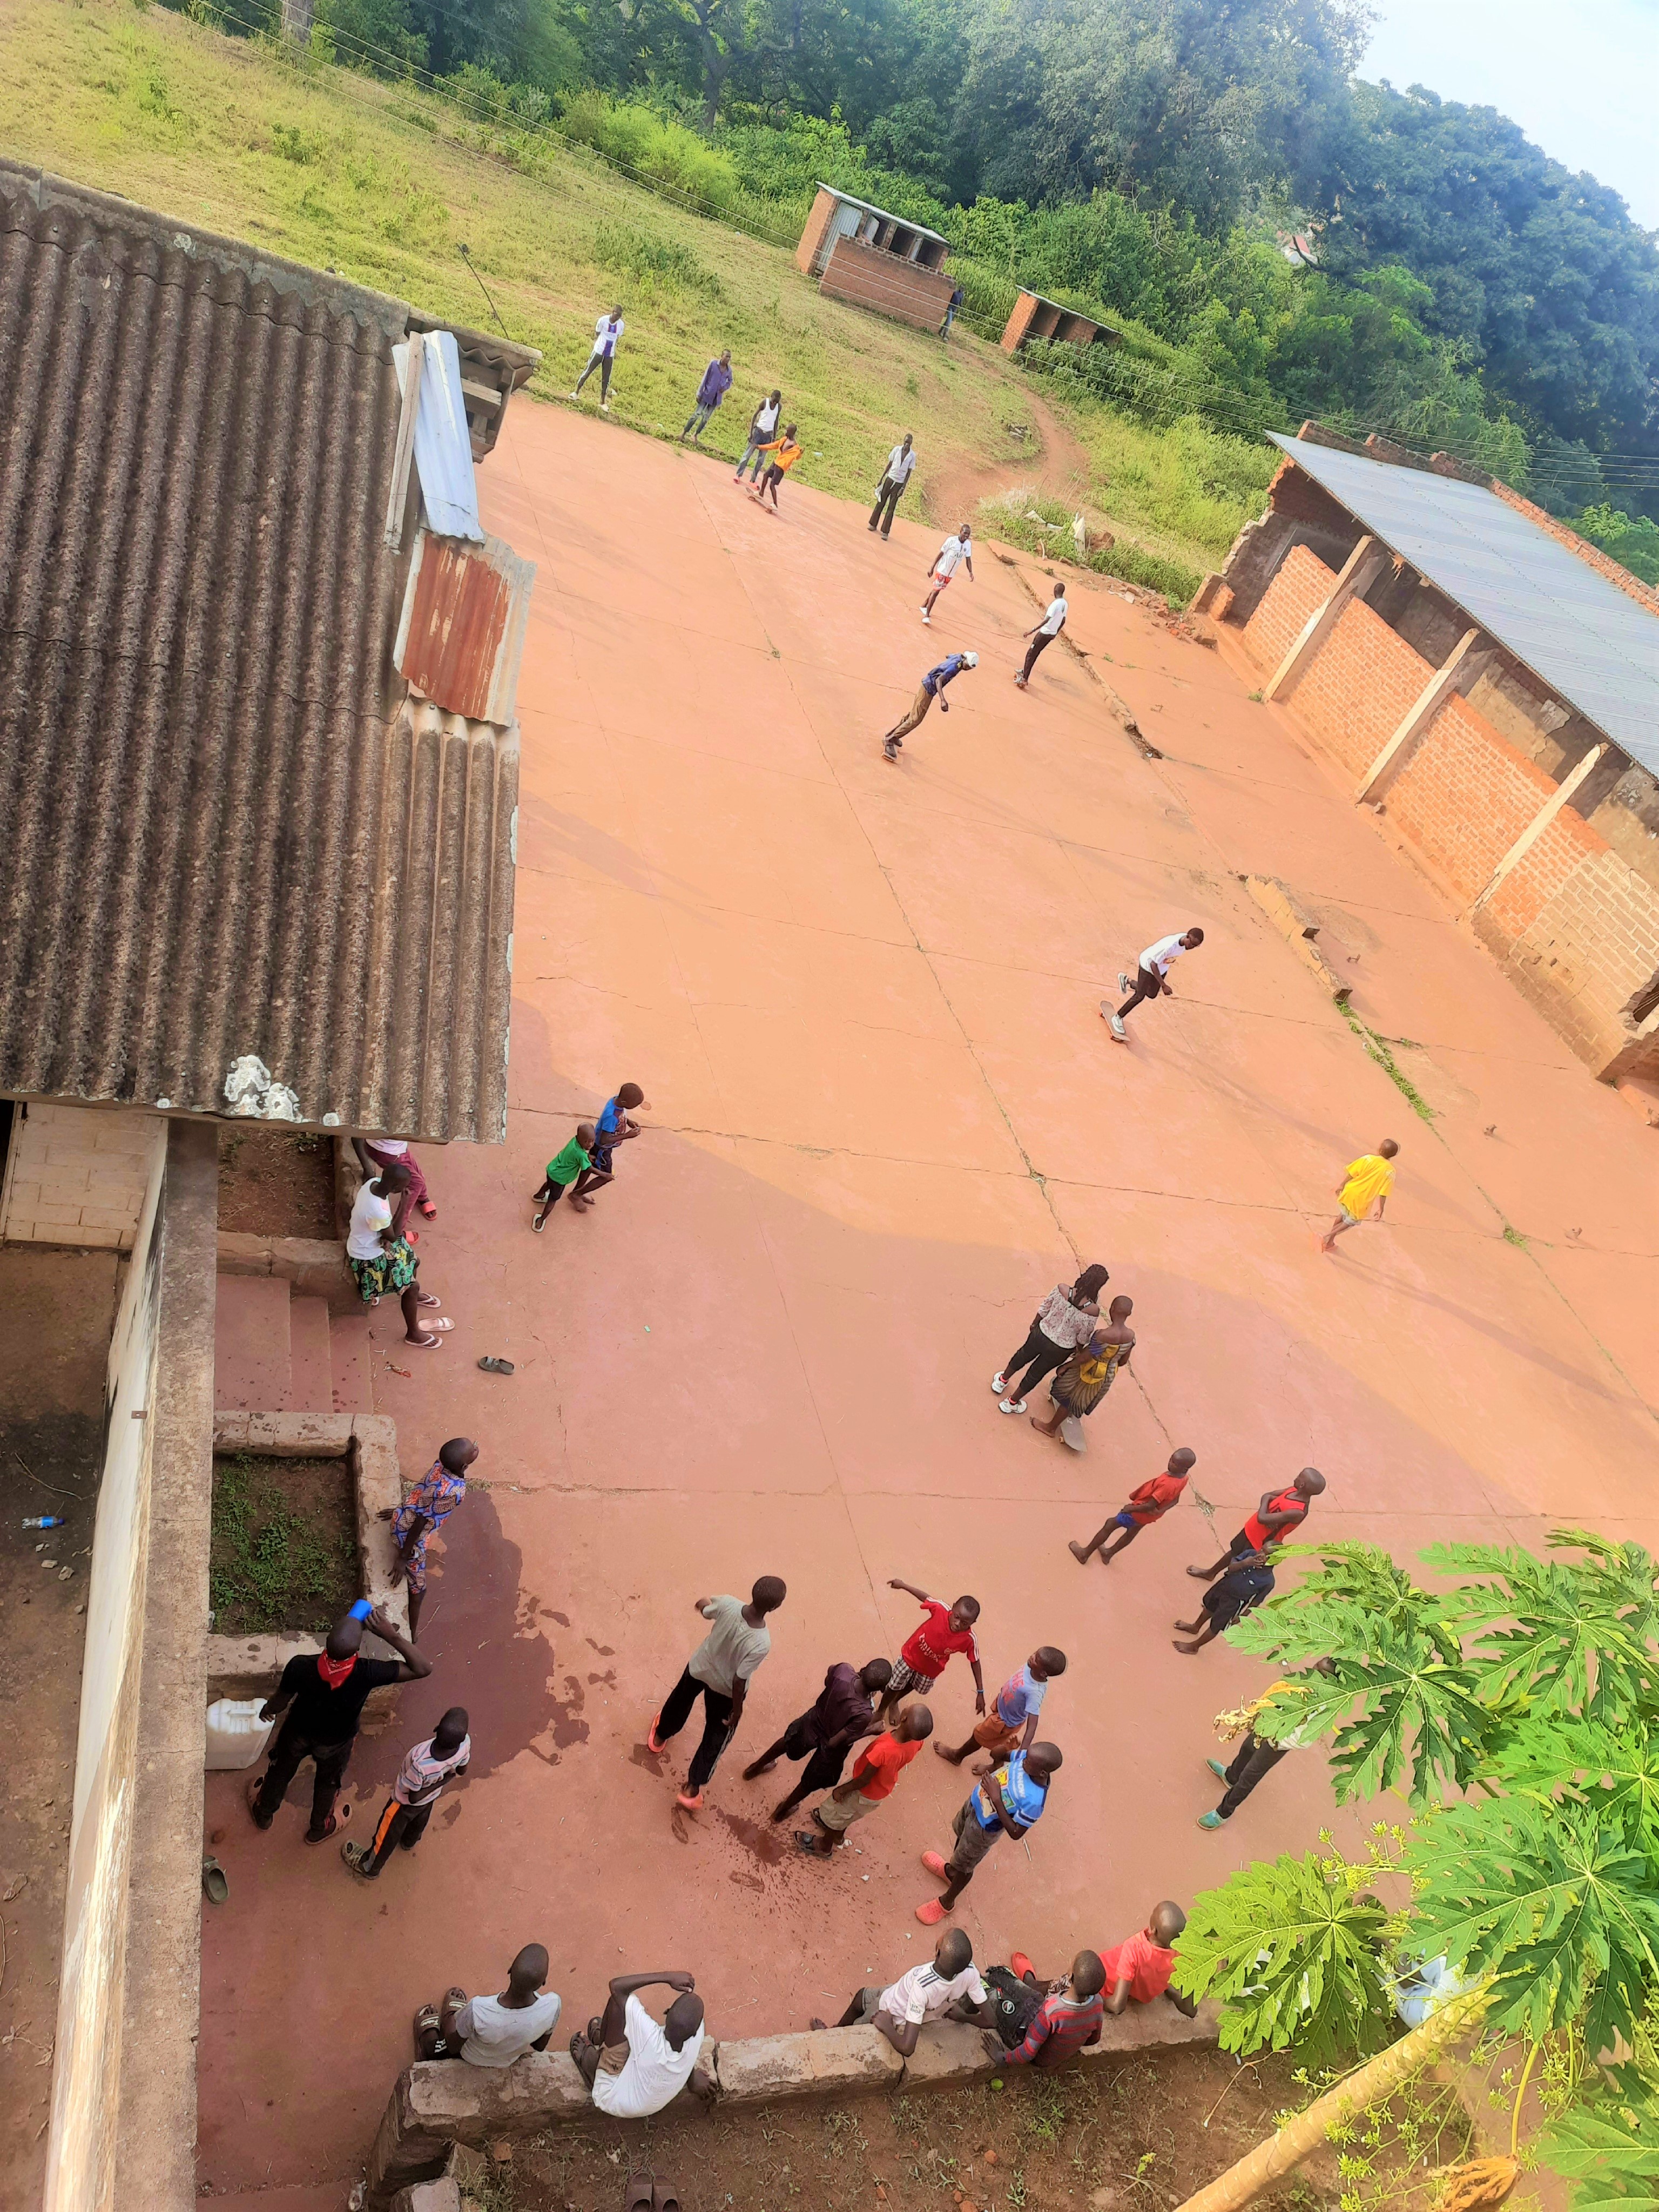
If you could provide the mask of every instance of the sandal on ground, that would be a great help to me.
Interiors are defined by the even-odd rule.
[[[412,2027],[417,2047],[422,2036],[428,2033],[434,2033],[439,2029],[441,2020],[441,2007],[429,2002],[422,2006],[413,2017]]]
[[[341,1845],[341,1857],[349,1870],[356,1876],[366,1881],[376,1879],[377,1875],[370,1870],[368,1863],[372,1855],[368,1847],[348,1840]]]
[[[307,1829],[303,1840],[309,1844],[314,1844],[329,1839],[350,1820],[351,1810],[349,1805],[339,1806],[329,1814],[327,1825],[320,1834],[313,1835]]]
[[[680,2202],[677,2190],[671,2185],[658,2179],[653,2185],[652,2200],[653,2212],[680,2212]]]
[[[652,2212],[653,2189],[653,2177],[647,2172],[629,2176],[625,2185],[622,2212]]]
[[[816,1856],[825,1856],[830,1855],[822,1850],[816,1838],[809,1832],[795,1831],[795,1840],[799,1848],[806,1854]]]
[[[430,1332],[447,1333],[454,1329],[455,1324],[453,1319],[446,1316],[433,1321],[428,1324]],[[422,1306],[426,1305],[423,1299]]]
[[[417,1291],[417,1304],[421,1307],[434,1310],[441,1310],[442,1300],[434,1295]]]
[[[202,1887],[209,1900],[216,1905],[222,1905],[226,1901],[228,1893],[228,1880],[217,1857],[210,1855],[204,1857],[202,1863]]]
[[[483,1370],[509,1376],[515,1372],[514,1363],[497,1357],[486,1355],[479,1358],[476,1364]]]

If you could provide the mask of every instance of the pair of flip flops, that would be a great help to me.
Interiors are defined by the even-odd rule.
[[[630,2177],[626,2184],[623,2200],[623,2212],[680,2212],[680,2202],[676,2186],[651,2173],[640,2173]]]

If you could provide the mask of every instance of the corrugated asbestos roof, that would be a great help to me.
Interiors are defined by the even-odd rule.
[[[110,198],[0,161],[0,1093],[248,1113],[431,1139],[500,1139],[504,1126],[517,736],[422,708],[401,714],[390,658],[406,562],[382,543],[400,405],[391,349],[409,324],[404,304]]]
[[[1553,691],[1599,727],[1636,762],[1659,774],[1659,620],[1528,519],[1482,487],[1275,434],[1274,442],[1379,539],[1441,590]]]

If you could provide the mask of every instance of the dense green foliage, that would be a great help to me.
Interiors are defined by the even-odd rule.
[[[1262,1735],[1328,1736],[1338,1798],[1370,1797],[1407,1784],[1417,1814],[1408,1832],[1384,1831],[1366,1866],[1316,1855],[1248,1868],[1195,1903],[1176,1978],[1191,1994],[1220,1993],[1227,2048],[1307,2047],[1321,2056],[1364,2045],[1391,1983],[1385,1943],[1415,1959],[1441,1958],[1481,2002],[1488,2030],[1569,2053],[1542,2152],[1583,2183],[1579,2203],[1651,2203],[1659,2102],[1651,2026],[1659,2009],[1659,1590],[1654,1559],[1641,1547],[1567,1529],[1550,1537],[1552,1557],[1486,1545],[1438,1545],[1421,1555],[1437,1579],[1424,1588],[1375,1547],[1344,1543],[1323,1550],[1317,1569],[1227,1632],[1236,1645],[1296,1668],[1329,1662],[1277,1686],[1253,1722]],[[1374,1893],[1396,1869],[1410,1880],[1410,1900],[1390,1921]],[[1605,2077],[1593,2062],[1622,2041],[1636,2053],[1632,2064]]]
[[[1611,191],[1553,162],[1498,113],[1353,80],[1364,23],[1356,0],[317,0],[319,21],[338,58],[386,72],[428,70],[474,107],[509,94],[521,131],[548,126],[595,146],[630,173],[772,237],[788,235],[821,178],[940,228],[951,240],[970,321],[990,333],[1005,319],[1018,283],[1107,314],[1127,330],[1132,348],[1087,366],[1099,398],[1158,424],[1190,414],[1248,437],[1316,414],[1362,434],[1374,428],[1479,461],[1568,515],[1615,496],[1630,514],[1659,513],[1659,251]],[[185,0],[228,25],[269,21],[276,0]],[[1604,481],[1598,456],[1645,461]]]

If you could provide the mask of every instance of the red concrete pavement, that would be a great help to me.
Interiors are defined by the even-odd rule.
[[[375,1721],[350,1776],[360,1831],[408,1743],[456,1699],[471,1709],[477,1760],[420,1851],[367,1892],[301,1838],[301,1806],[256,1836],[230,1777],[209,1777],[208,1812],[232,1900],[205,1917],[201,2148],[210,2187],[307,2211],[358,2169],[422,2001],[451,1982],[493,1990],[523,1941],[545,1942],[572,2027],[624,1966],[690,1965],[720,2035],[797,2026],[922,1954],[921,1850],[945,1845],[965,1780],[927,1757],[831,1865],[799,1860],[740,1765],[817,1691],[827,1662],[896,1652],[916,1612],[887,1577],[979,1595],[988,1681],[1048,1640],[1071,1655],[1044,1716],[1067,1761],[1030,1844],[995,1852],[963,1902],[979,1957],[1065,1958],[1257,1856],[1307,1845],[1333,1808],[1321,1760],[1290,1760],[1224,1832],[1202,1833],[1212,1715],[1267,1679],[1225,1646],[1178,1658],[1170,1626],[1194,1600],[1183,1565],[1211,1556],[1262,1487],[1311,1460],[1329,1477],[1311,1533],[1375,1540],[1403,1559],[1437,1537],[1536,1541],[1553,1519],[1652,1540],[1659,1146],[1517,995],[1280,711],[1249,702],[1249,679],[1096,580],[1074,590],[1072,629],[1167,755],[1143,761],[1062,647],[1047,653],[1026,696],[1012,683],[1030,599],[988,547],[923,630],[917,612],[932,534],[903,521],[884,545],[857,512],[793,481],[765,515],[709,460],[521,400],[480,480],[486,520],[539,566],[520,693],[524,745],[507,1143],[426,1159],[440,1213],[420,1249],[457,1328],[440,1352],[403,1350],[391,1312],[376,1316],[374,1387],[411,1473],[447,1435],[475,1435],[484,1480],[446,1533],[424,1626],[435,1674]],[[1094,1419],[1081,1460],[998,1413],[988,1385],[1048,1285],[1098,1258],[1136,1301],[1136,1364]],[[699,1818],[672,1802],[693,1736],[653,1759],[644,1731],[701,1632],[691,1601],[771,1571],[791,1585],[744,1728]],[[1364,1018],[1395,1038],[1437,1119],[1421,1121],[1239,886],[1245,871],[1276,873],[1316,910]],[[527,1196],[573,1124],[629,1079],[653,1103],[599,1205],[530,1236]],[[1107,1573],[1066,1553],[1180,1443],[1197,1449],[1200,1493]],[[1207,939],[1117,1047],[1096,1008],[1141,945],[1195,921]],[[1341,1164],[1389,1133],[1402,1146],[1389,1218],[1317,1253]],[[878,744],[927,665],[958,645],[982,654],[890,767]],[[967,1731],[972,1686],[958,1663],[935,1700],[948,1736]]]

